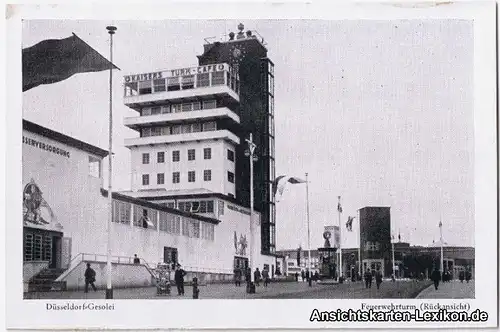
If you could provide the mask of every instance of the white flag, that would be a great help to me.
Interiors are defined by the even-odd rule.
[[[279,202],[282,198],[285,189],[287,184],[289,183],[294,184],[306,183],[306,181],[297,177],[292,177],[283,175],[276,178],[275,183],[275,198],[276,202]]]

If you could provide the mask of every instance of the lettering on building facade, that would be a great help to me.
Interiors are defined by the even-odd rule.
[[[179,77],[180,76],[187,76],[191,75],[207,73],[216,72],[227,70],[232,71],[227,65],[223,64],[214,64],[212,65],[208,65],[197,67],[183,68],[179,69],[175,69],[163,72],[156,72],[128,75],[124,77],[126,83],[144,81],[159,79]]]
[[[70,157],[70,152],[67,151],[56,147],[49,144],[43,143],[33,139],[23,136],[23,143],[29,145],[51,152],[55,154],[61,155],[68,158]]]

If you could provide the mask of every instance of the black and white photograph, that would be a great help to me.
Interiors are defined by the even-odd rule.
[[[16,285],[10,294],[19,306],[39,307],[44,314],[73,315],[88,310],[117,317],[120,307],[146,304],[158,312],[150,325],[126,325],[125,321],[77,326],[106,326],[154,328],[181,327],[182,316],[161,325],[162,310],[192,310],[216,303],[255,311],[253,318],[221,325],[216,318],[191,322],[193,327],[338,327],[327,321],[370,327],[373,318],[344,318],[339,310],[377,310],[401,314],[450,311],[465,315],[472,326],[493,326],[498,311],[488,306],[496,300],[498,257],[497,220],[495,15],[486,15],[487,4],[464,3],[448,8],[365,5],[366,12],[390,12],[365,18],[348,15],[350,7],[344,6],[339,17],[265,17],[190,17],[185,15],[148,18],[92,17],[37,16],[33,8],[17,22],[16,69],[15,109],[8,109],[7,142],[14,142],[20,162],[8,161],[7,172],[20,178],[11,191],[13,209],[9,213],[8,244],[18,252],[5,263],[16,265]],[[288,323],[267,311],[275,306],[302,307]],[[461,326],[459,319],[412,320],[416,326]],[[58,326],[58,321],[29,320],[32,328]],[[276,13],[275,5],[258,5]],[[391,318],[393,327],[405,319]],[[57,5],[47,11],[57,13]],[[486,19],[480,24],[475,15]]]

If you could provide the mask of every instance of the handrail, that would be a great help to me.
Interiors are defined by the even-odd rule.
[[[186,272],[197,273],[201,273],[232,274],[235,272],[231,269],[221,269],[201,267],[183,265],[182,267]],[[79,253],[69,262],[68,268],[70,268],[79,257],[78,264],[82,261],[89,260],[100,262],[107,262],[107,255],[103,254]],[[120,263],[133,264],[135,257],[127,256],[111,256],[112,263]],[[154,274],[157,266],[151,264],[145,259],[141,257],[136,257],[140,259],[141,264],[145,266],[148,270]]]

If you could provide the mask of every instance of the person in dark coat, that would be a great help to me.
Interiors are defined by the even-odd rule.
[[[255,268],[257,269],[254,272],[254,281],[256,286],[259,286],[260,284],[261,274],[259,270],[259,268]]]
[[[460,271],[459,274],[459,279],[462,284],[465,278],[465,273],[464,271]]]
[[[87,263],[87,267],[84,274],[85,280],[85,293],[88,293],[88,289],[89,283],[95,292],[97,290],[95,285],[94,284],[96,280],[96,272],[89,266],[91,266],[90,263]]]
[[[471,279],[472,275],[471,270],[470,272],[469,270],[465,272],[465,279],[468,284]]]
[[[137,254],[134,254],[134,261],[133,259],[134,264],[140,264],[140,260],[137,256]]]
[[[435,269],[431,275],[431,279],[434,283],[435,290],[438,290],[439,283],[441,279],[441,275],[440,271],[436,268]]]
[[[296,272],[295,275],[295,281],[298,282],[299,276],[298,272]]]
[[[182,269],[180,265],[177,265],[177,267],[174,275],[174,279],[177,287],[178,295],[184,295],[184,277],[186,274],[186,272]]]
[[[371,272],[370,269],[367,269],[364,276],[365,282],[365,287],[367,288],[371,288],[372,281],[372,277],[373,277]]]
[[[241,286],[242,272],[240,269],[235,269],[234,273],[234,277],[235,285],[237,286]]]
[[[302,281],[306,281],[305,277],[305,273],[303,269],[301,272],[301,275]]]
[[[377,271],[375,273],[375,278],[377,289],[377,290],[379,289],[382,282],[382,274],[380,270],[378,268]]]
[[[269,283],[269,273],[267,269],[264,269],[262,272],[262,277],[264,285],[264,287],[267,287]]]

